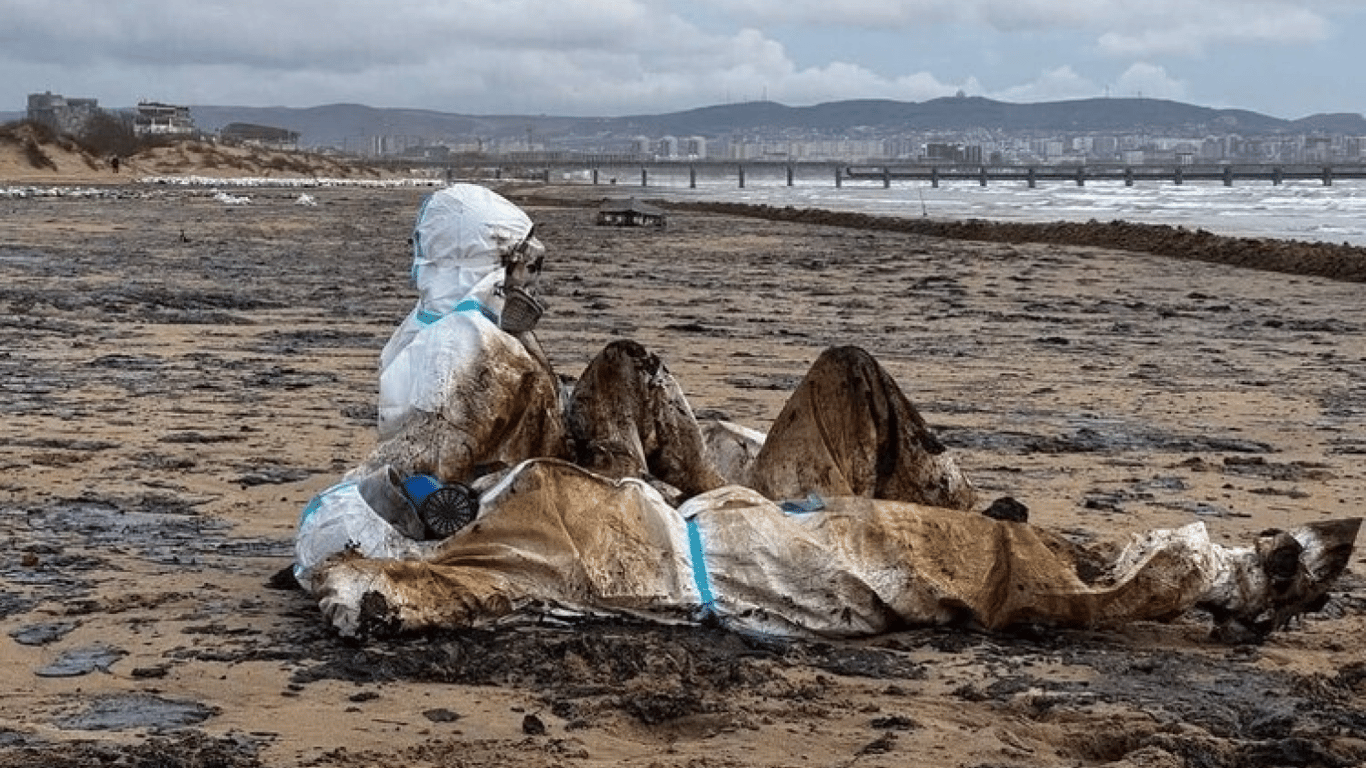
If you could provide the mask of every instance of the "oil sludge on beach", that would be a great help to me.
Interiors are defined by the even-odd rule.
[[[4,658],[10,682],[0,733],[0,765],[211,765],[1068,766],[1352,766],[1366,760],[1366,660],[1356,640],[1366,626],[1360,552],[1322,609],[1255,646],[1215,643],[1201,614],[1100,632],[1032,627],[1001,634],[923,627],[842,643],[760,640],[705,627],[664,627],[618,619],[549,614],[492,628],[356,643],[331,635],[311,600],[277,575],[291,563],[291,538],[302,506],[373,446],[377,352],[413,303],[406,238],[424,189],[314,188],[265,187],[232,191],[236,204],[206,188],[136,185],[89,197],[39,196],[0,200],[7,234],[0,246],[1,506]],[[1071,243],[944,238],[886,228],[858,215],[757,216],[762,211],[680,204],[662,229],[593,227],[600,188],[512,188],[548,248],[541,340],[557,370],[573,375],[608,341],[630,337],[663,355],[697,410],[765,429],[814,357],[831,344],[862,345],[886,365],[986,497],[1009,495],[1028,505],[1031,521],[1089,545],[1203,520],[1218,543],[1243,544],[1265,529],[1359,515],[1366,502],[1366,315],[1360,283],[1360,264],[1322,271],[1310,246],[1262,271],[1249,243],[1240,267],[1147,252],[1134,230],[1111,248],[1078,234]],[[1366,258],[1334,248],[1334,260]]]

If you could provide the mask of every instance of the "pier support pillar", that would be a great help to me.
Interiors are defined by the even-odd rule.
[[[979,185],[986,188],[988,180],[988,172],[986,166],[981,166],[979,172]]]
[[[691,189],[696,189],[696,179],[697,175],[695,166],[690,165],[689,170],[689,185]]]
[[[790,163],[786,168],[786,185],[791,188],[794,184],[794,168]]]
[[[884,188],[890,188],[891,180],[890,169],[884,166],[883,169],[883,178]]]
[[[1132,187],[1134,184],[1134,173],[1132,167],[1124,167],[1124,182],[1126,187]]]
[[[641,182],[640,186],[643,188],[648,186],[648,172],[646,168],[642,166],[641,171]]]
[[[1027,171],[1027,181],[1029,189],[1035,189],[1037,185],[1036,172],[1036,168],[1030,167]]]
[[[597,186],[599,183],[599,169],[593,168],[591,172],[592,184],[593,186]]]
[[[1324,166],[1322,170],[1323,186],[1332,186],[1333,181],[1332,176],[1332,169],[1328,166]]]
[[[1232,166],[1226,165],[1223,169],[1223,185],[1226,187],[1233,187],[1233,171]]]
[[[932,167],[930,171],[930,177],[932,188],[939,188],[939,173],[937,167]]]
[[[1179,166],[1174,169],[1174,184],[1178,186],[1183,185],[1183,171]]]
[[[745,168],[742,164],[737,167],[738,171],[738,187],[742,189],[745,187]]]
[[[1082,188],[1085,184],[1085,170],[1084,166],[1078,166],[1076,173],[1076,185]]]
[[[1275,167],[1272,172],[1272,182],[1275,187],[1281,185],[1283,178],[1283,172],[1281,167]]]
[[[837,165],[834,170],[835,186],[837,188],[842,188],[842,182],[843,178],[842,174],[843,170],[842,167]]]

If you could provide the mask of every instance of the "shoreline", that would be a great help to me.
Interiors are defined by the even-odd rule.
[[[922,235],[953,240],[999,243],[1023,243],[1104,248],[1222,264],[1243,268],[1319,277],[1350,282],[1366,282],[1366,247],[1292,239],[1240,237],[1214,234],[1205,230],[1162,224],[1147,224],[1123,220],[1076,222],[1060,220],[1049,222],[1011,222],[977,218],[941,219],[891,216],[815,208],[780,207],[762,204],[719,202],[693,202],[653,198],[646,194],[640,199],[667,210],[721,214],[778,221]],[[564,196],[522,192],[512,189],[506,191],[510,198],[532,204],[564,200]],[[614,198],[603,195],[594,202]],[[587,199],[576,203],[587,206]]]
[[[668,211],[706,213],[861,230],[905,233],[961,241],[992,243],[1021,243],[1113,249],[1281,273],[1320,277],[1347,282],[1366,282],[1366,246],[1297,239],[1223,235],[1177,225],[1140,223],[1120,218],[1110,220],[1025,222],[972,218],[906,217],[819,208],[718,201],[688,201],[652,196],[648,186],[632,196]],[[373,189],[417,189],[442,186],[443,180],[415,178],[295,177],[223,177],[188,175],[149,177],[133,181],[108,178],[107,174],[91,179],[63,178],[41,183],[35,179],[0,180],[0,200],[39,197],[118,197],[139,192],[225,188],[270,190]],[[520,204],[590,207],[625,195],[608,195],[598,186],[477,180]]]

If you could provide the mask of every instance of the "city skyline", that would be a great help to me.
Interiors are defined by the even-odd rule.
[[[796,106],[863,98],[919,102],[959,93],[1018,103],[1110,96],[1140,96],[1254,111],[1286,119],[1336,112],[1366,113],[1366,96],[1352,80],[1363,58],[1354,43],[1366,30],[1366,7],[1343,0],[1155,0],[1139,5],[1114,0],[1023,2],[1019,0],[692,0],[498,0],[471,0],[465,3],[292,0],[191,3],[0,0],[0,66],[7,72],[0,102],[17,111],[28,93],[50,91],[97,99],[109,106],[131,106],[143,98],[189,105],[286,106],[357,103],[471,114],[635,115],[679,111],[715,104],[768,100]]]
[[[1102,163],[1189,165],[1197,163],[1361,163],[1366,156],[1366,117],[1333,116],[1291,122],[1241,110],[1218,110],[1148,99],[1093,99],[1026,106],[956,96],[920,105],[903,102],[844,102],[797,110],[770,103],[740,105],[645,117],[564,119],[527,116],[485,118],[406,110],[379,110],[358,105],[336,105],[311,109],[206,107],[210,124],[197,125],[190,107],[148,102],[117,113],[140,135],[218,136],[235,141],[246,137],[286,149],[304,146],[367,156],[406,156],[430,162],[461,155],[512,157],[527,162],[562,162],[574,160],[703,160],[853,162],[886,161],[1007,165]],[[81,135],[99,113],[111,114],[92,99],[45,93],[29,95],[27,118],[69,135]]]

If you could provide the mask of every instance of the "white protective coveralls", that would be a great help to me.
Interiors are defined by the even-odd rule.
[[[974,490],[889,375],[863,350],[839,347],[820,356],[766,436],[725,422],[697,423],[680,389],[660,360],[629,341],[608,346],[564,396],[531,333],[509,334],[499,329],[503,255],[533,230],[524,211],[483,187],[454,184],[425,202],[414,233],[414,277],[422,298],[382,352],[380,382],[380,443],[367,461],[308,505],[296,536],[296,576],[319,600],[325,618],[344,635],[470,626],[539,607],[628,613],[665,621],[713,620],[739,631],[794,636],[859,636],[916,624],[960,623],[996,629],[1023,622],[1088,627],[1173,617],[1196,606],[1210,609],[1221,627],[1270,629],[1321,601],[1350,558],[1360,519],[1333,521],[1265,535],[1251,546],[1230,548],[1211,541],[1202,522],[1136,537],[1116,557],[1103,560],[1035,526],[973,514]],[[443,540],[422,540],[422,524],[397,489],[403,477],[423,473],[473,486],[481,492],[475,522]]]

